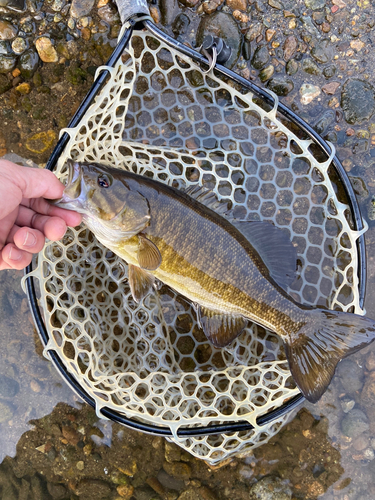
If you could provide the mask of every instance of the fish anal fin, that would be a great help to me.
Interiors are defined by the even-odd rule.
[[[197,307],[198,317],[198,321],[206,336],[215,347],[221,348],[226,346],[232,342],[243,330],[247,324],[247,320],[241,316],[227,315],[220,312],[202,307]]]
[[[139,266],[143,269],[152,271],[157,269],[160,265],[162,261],[162,258],[159,250],[155,244],[150,240],[143,235],[139,235],[139,244],[137,256]]]
[[[128,265],[128,275],[129,283],[132,295],[134,300],[138,303],[149,293],[153,290],[155,280],[154,276],[150,274],[142,269],[138,267],[133,265]]]
[[[338,362],[342,359],[364,347],[375,339],[375,322],[363,316],[337,311],[325,311],[317,309],[312,311],[307,320],[305,325],[286,342],[284,346],[291,373],[297,385],[308,401],[314,403],[320,398],[327,388],[334,374]]]
[[[230,221],[245,237],[255,249],[267,267],[271,276],[281,288],[286,289],[294,280],[296,275],[297,261],[297,253],[287,233],[281,229],[267,222],[234,221]]]

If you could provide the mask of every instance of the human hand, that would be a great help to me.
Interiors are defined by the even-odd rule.
[[[81,223],[81,214],[63,209],[50,205],[45,199],[57,199],[61,197],[65,186],[59,181],[53,173],[47,170],[23,167],[6,160],[0,160],[0,270],[9,269],[22,269],[31,263],[32,254],[40,252],[44,245],[46,237],[51,240],[58,240],[63,237],[68,226],[75,226]]]

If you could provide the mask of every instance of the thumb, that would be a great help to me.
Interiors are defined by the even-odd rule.
[[[47,170],[43,169],[27,167],[23,167],[6,160],[0,160],[0,179],[3,178],[7,179],[17,187],[22,192],[22,198],[38,198],[42,197],[48,199],[61,198],[64,189],[64,186],[53,173]]]

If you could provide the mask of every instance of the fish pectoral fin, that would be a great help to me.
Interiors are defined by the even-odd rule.
[[[267,267],[271,276],[281,288],[285,289],[295,280],[297,265],[297,253],[287,233],[281,229],[268,222],[248,221],[239,221],[233,220],[232,223],[245,237],[255,249]]]
[[[139,265],[143,269],[149,270],[151,271],[155,270],[161,265],[162,259],[160,252],[156,245],[150,240],[143,235],[139,235],[139,244],[137,256]]]
[[[142,269],[138,267],[133,265],[128,265],[128,275],[129,283],[132,295],[134,300],[138,303],[151,291],[152,291],[155,279],[153,275],[150,274]]]
[[[206,336],[215,347],[221,348],[226,346],[232,342],[243,330],[247,324],[247,320],[241,316],[236,316],[229,314],[224,314],[218,311],[213,310],[198,306],[197,311],[199,324],[202,328]]]

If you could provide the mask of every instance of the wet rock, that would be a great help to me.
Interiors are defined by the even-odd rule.
[[[334,76],[336,72],[336,66],[332,65],[328,65],[330,66],[326,66],[323,70],[323,74],[326,79],[328,79]]]
[[[247,7],[247,0],[227,0],[226,2],[227,6],[233,10],[240,10],[245,11]]]
[[[133,496],[134,491],[134,487],[131,485],[121,485],[117,487],[117,491],[121,498],[125,498],[123,499],[128,500]]]
[[[44,36],[37,39],[35,43],[36,48],[40,58],[44,62],[58,62],[58,56],[50,38]]]
[[[340,86],[340,82],[330,82],[322,87],[322,91],[328,95],[333,95],[337,90]]]
[[[375,372],[371,372],[367,377],[361,393],[361,402],[364,407],[367,408],[375,409]]]
[[[31,78],[34,74],[38,68],[40,59],[38,54],[36,50],[32,48],[23,53],[19,59],[18,66],[21,72],[22,77],[27,80]]]
[[[161,23],[165,26],[169,26],[178,15],[179,15],[180,11],[178,0],[160,0],[159,5],[161,17]]]
[[[201,500],[202,497],[201,497],[196,489],[197,488],[189,488],[180,495],[177,500]]]
[[[47,487],[49,493],[53,499],[54,500],[63,500],[67,498],[68,498],[68,494],[67,490],[64,485],[60,484],[49,483],[48,482]]]
[[[0,95],[8,91],[12,86],[11,82],[8,79],[5,75],[0,74]]]
[[[348,395],[354,395],[356,392],[361,390],[363,386],[363,372],[356,362],[349,359],[345,359],[339,363],[337,369],[337,376],[340,380],[343,388]]]
[[[310,10],[314,10],[323,9],[326,5],[326,1],[324,0],[305,0],[305,3],[306,7],[312,9]]]
[[[231,15],[220,11],[221,12],[216,12],[212,15],[203,17],[198,27],[196,41],[197,46],[201,45],[205,36],[209,34],[222,38],[232,49],[231,56],[225,65],[229,68],[233,67],[237,60],[240,53],[241,35],[237,24]]]
[[[320,68],[309,58],[305,59],[304,59],[302,63],[302,68],[306,73],[314,75],[320,75],[322,72]]]
[[[172,30],[173,32],[176,36],[181,35],[185,33],[190,23],[190,21],[189,17],[185,14],[184,13],[180,13],[175,19],[172,24]]]
[[[259,72],[259,77],[262,82],[264,82],[268,80],[273,76],[274,72],[274,67],[273,65],[269,65]]]
[[[10,56],[0,55],[0,74],[5,74],[13,70],[16,64],[16,57]]]
[[[251,62],[252,66],[256,69],[261,69],[268,63],[270,56],[267,48],[264,44],[263,47],[258,47],[254,53],[254,54],[253,58]]]
[[[319,87],[314,85],[310,84],[307,83],[302,85],[299,92],[300,92],[301,97],[300,102],[305,105],[308,104],[318,96],[321,92]]]
[[[11,10],[18,11],[16,12],[21,12],[25,10],[25,1],[23,0],[0,0],[0,7],[5,7]]]
[[[64,437],[68,442],[70,444],[74,446],[76,446],[79,441],[80,441],[81,437],[81,436],[76,430],[71,427],[66,426],[62,426],[62,433]]]
[[[295,59],[292,59],[288,61],[286,65],[286,73],[291,76],[292,75],[293,75],[297,72],[299,68],[299,64],[298,63]]]
[[[282,10],[283,9],[283,5],[277,0],[268,0],[268,4],[272,7],[278,10]]]
[[[8,421],[12,419],[13,415],[13,411],[10,405],[9,405],[5,402],[0,401],[0,423],[8,422]]]
[[[344,112],[344,116],[346,121],[351,124],[360,123],[370,118],[375,110],[375,88],[368,82],[357,79],[350,79],[344,84],[341,95],[341,106]]]
[[[73,0],[71,6],[70,12],[71,16],[75,18],[79,18],[85,16],[87,16],[91,11],[95,3],[95,0]]]
[[[18,30],[11,22],[3,20],[0,20],[0,40],[11,40],[15,38],[18,32]]]
[[[77,487],[75,492],[80,498],[90,500],[94,499],[100,500],[108,498],[112,490],[110,486],[107,482],[99,480],[91,479],[85,479],[80,481]]]
[[[332,110],[327,110],[319,119],[316,123],[314,127],[314,128],[320,135],[324,135],[331,124],[334,123],[335,119],[335,112]]]
[[[20,37],[18,37],[14,39],[12,43],[12,49],[14,53],[18,54],[22,54],[28,47],[28,45],[25,39]]]
[[[10,46],[8,41],[0,41],[0,55],[10,55],[11,53],[11,51]]]
[[[298,43],[296,37],[292,35],[290,35],[285,39],[284,48],[284,52],[283,56],[285,61],[288,61],[293,57],[296,52],[298,45]]]
[[[168,463],[171,463],[177,461],[178,463],[181,459],[181,453],[182,451],[180,447],[175,444],[168,441],[166,441],[165,444],[165,458]]]
[[[355,400],[350,398],[343,398],[340,402],[342,409],[344,413],[347,413],[353,409],[355,405]]]
[[[269,80],[269,81],[267,85],[268,88],[274,92],[279,96],[285,96],[293,90],[294,86],[293,82],[291,80],[283,78],[284,77],[276,77]]]
[[[163,468],[167,474],[171,475],[173,477],[179,478],[183,480],[186,480],[190,478],[191,474],[191,469],[189,465],[185,463],[179,462],[167,463],[169,462],[164,462],[163,464]]]
[[[0,379],[0,397],[5,398],[13,398],[19,391],[19,385],[17,381],[11,378],[1,374]]]
[[[327,63],[331,58],[331,49],[330,40],[324,39],[314,47],[311,51],[311,56],[317,61],[321,63]]]
[[[249,499],[252,500],[291,500],[292,496],[292,491],[286,482],[277,477],[268,476],[263,478],[252,486],[250,490]]]
[[[268,50],[266,46],[262,46],[260,47],[259,47],[255,50],[254,55],[252,59],[252,66],[256,69],[261,69],[266,65],[269,60],[269,54]]]
[[[98,14],[101,19],[111,25],[115,23],[116,22],[120,21],[120,17],[118,12],[114,5],[108,4],[99,9],[98,10]]]
[[[33,153],[40,154],[46,151],[51,148],[56,138],[56,134],[53,130],[49,130],[46,132],[41,132],[34,134],[27,139],[25,144],[27,149]],[[25,370],[26,372],[26,367]]]
[[[158,480],[164,488],[177,490],[181,490],[184,488],[185,484],[183,480],[179,478],[175,478],[168,474],[165,470],[161,469],[158,473],[157,478]]]
[[[341,423],[341,429],[344,435],[351,438],[357,438],[361,434],[369,430],[369,424],[368,419],[366,415],[362,410],[358,409],[353,409],[344,417]]]

